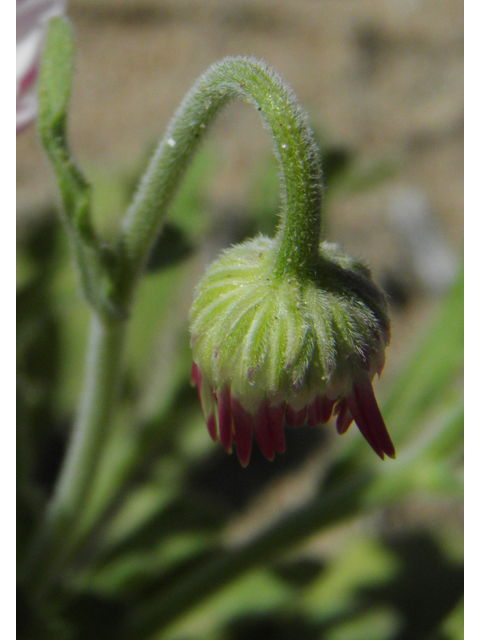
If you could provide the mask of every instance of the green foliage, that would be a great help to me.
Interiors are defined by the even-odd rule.
[[[450,515],[463,498],[460,472],[462,440],[461,377],[462,284],[460,279],[410,353],[386,393],[382,409],[398,448],[398,460],[387,468],[368,454],[356,432],[331,441],[324,431],[305,428],[287,431],[287,453],[272,465],[254,451],[247,471],[209,442],[194,390],[189,385],[190,360],[186,313],[198,270],[199,246],[208,240],[206,214],[200,230],[198,208],[208,208],[201,193],[202,177],[211,169],[211,155],[206,153],[192,169],[171,220],[193,249],[174,262],[160,260],[161,279],[152,273],[144,279],[137,299],[119,409],[81,525],[82,541],[76,560],[62,580],[62,624],[77,630],[78,637],[242,640],[246,638],[386,639],[405,640],[429,638],[461,640],[461,529]],[[25,482],[19,509],[20,538],[27,540],[40,511],[38,495],[48,495],[56,476],[78,389],[87,320],[62,234],[48,214],[19,235],[19,433],[36,446],[27,447],[20,470]],[[246,518],[248,505],[262,501],[265,489],[282,481],[314,451],[321,452],[323,472],[313,497],[231,547],[227,535],[234,522]],[[431,518],[394,527],[384,524],[419,504],[432,511]],[[107,182],[125,190],[125,172]],[[50,616],[45,624],[59,627],[58,611]],[[250,229],[258,228],[255,206]],[[23,613],[32,622],[32,604]],[[304,543],[317,539],[318,549]]]
[[[324,640],[460,640],[462,631],[461,467],[463,406],[461,385],[463,296],[461,279],[441,303],[427,334],[405,352],[405,362],[386,390],[383,413],[398,447],[398,461],[387,466],[370,454],[357,432],[331,439],[332,427],[287,431],[287,453],[272,466],[255,449],[247,471],[209,442],[195,392],[189,384],[191,363],[186,315],[202,262],[211,221],[201,184],[212,168],[212,154],[205,153],[192,168],[149,261],[150,272],[142,279],[132,312],[130,335],[115,415],[81,510],[76,514],[74,552],[59,569],[53,591],[46,595],[29,584],[28,573],[20,573],[19,608],[21,638],[108,638],[112,640],[241,640],[297,638]],[[19,232],[18,343],[18,503],[19,557],[22,562],[54,487],[71,428],[83,364],[87,315],[68,256],[67,243],[53,221],[50,211]],[[70,158],[65,135],[66,113],[71,87],[74,41],[67,21],[52,21],[42,72],[40,103],[40,131],[57,173],[64,206],[64,221],[74,246],[88,299],[105,315],[122,315],[110,290],[116,265],[92,231],[90,187]],[[95,172],[96,216],[111,210],[111,220],[102,220],[107,237],[116,223],[115,209],[128,200],[137,172]],[[338,188],[366,188],[382,176],[377,167],[362,174],[351,151],[325,147],[326,172]],[[277,203],[272,188],[252,190],[251,215],[244,228],[247,233],[272,228]],[[290,495],[297,478],[303,476],[307,491],[284,507],[280,495]],[[277,185],[271,168],[260,174],[258,185]]]
[[[53,18],[49,25],[49,31],[44,50],[39,97],[39,112],[40,130],[44,136],[49,136],[52,131],[59,135],[64,135],[67,116],[67,112],[72,86],[75,51],[73,29],[69,22],[62,18]]]

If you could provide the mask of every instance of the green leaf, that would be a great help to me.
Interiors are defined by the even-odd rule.
[[[39,92],[39,122],[42,135],[53,130],[63,130],[65,125],[72,84],[74,66],[75,44],[72,26],[69,21],[62,17],[56,17],[50,21],[48,29],[40,75]]]

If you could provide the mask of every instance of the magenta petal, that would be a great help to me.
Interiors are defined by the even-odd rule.
[[[213,411],[212,413],[207,419],[207,428],[210,435],[213,441],[213,442],[217,442],[218,438],[217,426],[216,421],[215,413]]]
[[[215,443],[218,439],[215,413],[213,409],[214,408],[215,398],[213,390],[209,385],[206,385],[204,389],[202,389],[202,376],[199,369],[195,363],[193,363],[192,370],[192,384],[197,386],[197,389],[201,407],[206,421],[209,432]],[[208,394],[208,398],[202,398],[202,390],[204,394]],[[205,406],[204,399],[207,399],[207,406]]]
[[[240,462],[243,467],[247,466],[249,462],[252,448],[252,433],[254,426],[254,420],[252,415],[246,411],[236,399],[233,397],[231,402],[234,424],[234,439],[236,444],[237,454]]]
[[[254,429],[257,442],[260,449],[267,459],[273,460],[275,453],[275,447],[270,434],[269,418],[267,405],[264,401],[254,417]]]
[[[355,421],[360,431],[377,455],[383,460],[384,458],[384,453],[382,448],[376,437],[376,436],[368,421],[366,421],[356,400],[354,397],[349,397],[349,406],[354,416]]]
[[[230,389],[228,386],[224,386],[221,391],[217,394],[220,441],[222,445],[229,454],[232,450],[232,440],[233,436],[232,425],[232,417],[231,404]]]
[[[304,408],[297,412],[293,410],[291,406],[287,405],[285,412],[285,417],[287,424],[291,427],[299,427],[303,425],[306,421],[308,412],[308,408],[307,404]]]
[[[192,386],[196,386],[197,384],[200,388],[201,380],[201,375],[199,370],[198,367],[194,361],[192,364],[191,378],[191,382]]]
[[[350,410],[360,431],[375,452],[383,459],[385,454],[391,458],[395,458],[395,449],[387,430],[382,416],[377,404],[372,385],[368,375],[365,375],[354,384],[353,396],[350,396],[347,400]]]
[[[321,401],[320,410],[320,418],[322,423],[326,423],[330,420],[335,402],[335,401],[331,400],[324,396]]]
[[[340,402],[339,402],[336,408],[336,413],[338,413],[336,424],[337,431],[341,436],[347,431],[353,421],[353,418],[350,412],[349,407],[345,398]]]
[[[318,426],[322,422],[321,417],[321,397],[317,396],[313,401],[308,408],[308,417],[307,422],[309,426],[314,427]]]
[[[268,406],[269,429],[271,438],[277,453],[284,453],[286,448],[283,428],[283,424],[285,412],[285,403],[283,403],[279,406]]]

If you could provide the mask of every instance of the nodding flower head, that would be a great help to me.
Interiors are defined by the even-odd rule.
[[[198,286],[190,314],[193,357],[192,382],[197,385],[203,411],[211,437],[231,453],[234,442],[241,465],[246,466],[250,458],[253,433],[263,454],[269,459],[285,451],[284,422],[293,428],[307,423],[313,427],[326,422],[335,414],[338,433],[345,433],[353,420],[376,453],[383,459],[385,455],[395,458],[395,450],[387,431],[372,389],[372,380],[383,368],[389,336],[389,324],[384,296],[373,282],[367,267],[341,253],[335,245],[325,243],[321,245],[316,263],[307,276],[277,274],[275,263],[277,240],[260,236],[228,250],[211,266]]]

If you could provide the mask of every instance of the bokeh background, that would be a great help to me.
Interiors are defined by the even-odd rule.
[[[95,223],[111,239],[159,135],[192,82],[212,63],[227,55],[253,55],[266,61],[291,85],[308,114],[323,154],[326,181],[326,234],[351,254],[366,261],[389,297],[393,331],[385,371],[375,388],[399,456],[397,462],[378,462],[354,426],[340,439],[331,424],[319,430],[304,428],[287,433],[287,452],[271,464],[255,453],[246,471],[209,441],[189,379],[187,315],[197,277],[221,248],[257,232],[274,232],[278,199],[276,168],[269,140],[255,111],[243,104],[230,105],[219,118],[191,168],[142,283],[132,319],[125,372],[114,434],[105,455],[87,511],[78,521],[83,545],[62,579],[72,602],[62,615],[86,637],[119,637],[130,628],[138,631],[129,637],[267,639],[375,640],[462,639],[462,411],[463,71],[463,3],[459,0],[328,0],[287,2],[280,0],[71,0],[67,9],[77,35],[77,64],[70,120],[70,143],[93,188]],[[88,316],[55,212],[58,201],[54,178],[32,126],[17,139],[19,426],[28,436],[27,473],[36,494],[20,500],[20,539],[27,543],[41,505],[48,499],[60,466],[81,385]],[[369,478],[359,503],[337,498],[344,507],[326,523],[312,516],[329,494],[355,475]],[[305,506],[307,525],[284,542],[292,514]],[[239,549],[248,559],[226,579],[217,567],[230,564]],[[273,532],[256,556],[249,547],[271,526]],[[191,595],[196,576],[200,576],[196,597]]]

